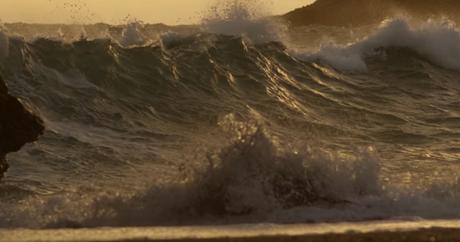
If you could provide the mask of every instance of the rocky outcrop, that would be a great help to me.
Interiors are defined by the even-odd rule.
[[[457,21],[460,13],[460,1],[456,0],[316,0],[313,4],[291,11],[282,17],[295,26],[315,24],[338,26],[352,26],[379,23],[386,18],[401,15],[408,15],[412,17],[425,19],[430,17],[445,16]]]
[[[6,154],[12,152],[17,152],[25,143],[36,141],[43,132],[44,130],[44,126],[43,121],[29,110],[16,98],[8,94],[8,90],[4,80],[0,77],[0,179],[2,178],[4,173],[8,167],[6,160]]]

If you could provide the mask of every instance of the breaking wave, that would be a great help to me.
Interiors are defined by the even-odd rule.
[[[362,151],[358,157],[342,160],[332,154],[309,148],[302,151],[285,150],[257,125],[233,120],[235,115],[229,115],[222,125],[234,135],[229,144],[214,153],[207,153],[198,164],[185,163],[181,167],[181,179],[175,183],[154,187],[128,198],[106,198],[98,200],[95,204],[96,216],[82,224],[121,226],[134,225],[204,223],[200,218],[210,218],[216,220],[221,217],[232,216],[265,215],[271,211],[318,204],[345,205],[361,197],[381,194],[378,179],[378,163],[371,148]]]
[[[460,34],[453,23],[449,22],[430,21],[421,25],[422,26],[412,27],[404,20],[390,20],[383,23],[375,33],[357,42],[344,46],[327,45],[322,47],[317,53],[309,53],[302,56],[305,60],[318,60],[339,69],[347,71],[363,71],[367,70],[366,58],[373,55],[377,55],[382,52],[382,48],[394,47],[407,48],[412,50],[420,55],[441,66],[448,68],[459,70],[460,66],[459,58],[460,56]]]
[[[207,18],[201,27],[175,27],[143,25],[136,22],[123,26],[85,26],[85,37],[72,39],[66,27],[44,29],[54,35],[44,38],[16,26],[8,26],[8,32],[24,37],[11,37],[0,33],[0,69],[14,95],[18,96],[44,117],[48,129],[41,140],[8,157],[11,167],[0,187],[0,227],[68,227],[195,224],[250,222],[306,222],[401,218],[460,218],[458,175],[458,114],[460,38],[454,25],[431,22],[420,25],[412,25],[402,20],[387,21],[375,31],[345,46],[324,46],[316,52],[294,51],[289,44],[298,40],[288,35],[289,43],[284,43],[274,23],[235,4],[224,17]],[[319,33],[330,31],[323,27],[312,27]],[[283,29],[283,35],[293,34]]]

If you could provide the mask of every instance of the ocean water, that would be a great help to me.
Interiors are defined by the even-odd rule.
[[[43,117],[47,129],[42,139],[7,157],[11,166],[0,186],[0,228],[53,228],[111,226],[201,225],[205,224],[334,222],[341,221],[444,219],[460,219],[460,187],[458,176],[460,169],[460,32],[454,23],[445,20],[417,22],[406,19],[390,19],[376,26],[342,28],[317,26],[291,28],[264,18],[241,6],[228,9],[227,15],[207,17],[201,25],[172,27],[134,22],[122,26],[96,25],[3,25],[0,34],[0,70],[12,93]]]

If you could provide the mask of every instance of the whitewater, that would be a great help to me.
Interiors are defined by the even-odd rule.
[[[46,25],[32,27],[22,24],[3,24],[0,33],[0,71],[11,92],[45,120],[46,131],[42,139],[7,157],[11,166],[0,186],[0,228],[64,228],[108,226],[200,225],[205,224],[333,222],[402,219],[460,219],[459,151],[460,135],[460,33],[455,23],[445,20],[413,21],[405,18],[389,19],[379,25],[351,28],[316,26],[290,28],[272,19],[259,16],[246,7],[233,6],[226,15],[208,16],[200,26],[181,26],[149,25],[134,21],[123,26],[97,25]]]

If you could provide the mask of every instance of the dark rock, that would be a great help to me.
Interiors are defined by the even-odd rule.
[[[301,26],[315,24],[337,26],[353,26],[379,23],[387,18],[403,15],[408,15],[412,17],[424,19],[435,17],[446,16],[453,20],[458,21],[460,12],[460,1],[456,0],[316,0],[313,4],[291,11],[282,17],[295,26]]]
[[[25,143],[36,141],[43,132],[44,130],[44,126],[43,122],[40,118],[27,108],[16,98],[8,94],[8,90],[6,85],[0,75],[0,179],[2,178],[4,173],[8,167],[5,157],[7,153],[18,151]]]

